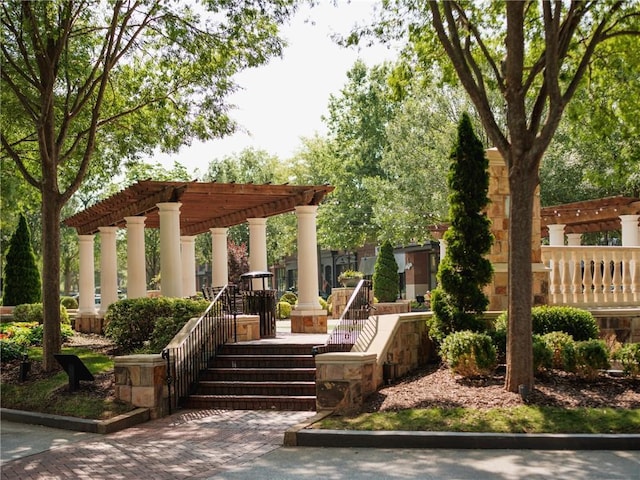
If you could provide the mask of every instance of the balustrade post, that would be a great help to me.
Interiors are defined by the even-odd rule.
[[[572,304],[579,304],[581,299],[583,296],[584,282],[584,278],[581,274],[581,265],[585,264],[585,272],[587,263],[583,261],[581,251],[574,249],[571,250],[572,282]]]

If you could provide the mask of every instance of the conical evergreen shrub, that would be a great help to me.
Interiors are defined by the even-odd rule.
[[[32,247],[30,231],[23,215],[21,213],[18,226],[11,238],[7,254],[4,272],[5,276],[3,284],[3,304],[14,306],[24,304],[29,304],[41,302],[42,295],[41,288],[41,277],[37,266],[34,252]]]
[[[393,248],[390,242],[386,241],[381,247],[375,263],[373,278],[372,277],[374,296],[381,302],[395,302],[398,296],[399,286],[398,266],[393,253]]]

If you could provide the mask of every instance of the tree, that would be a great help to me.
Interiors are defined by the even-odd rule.
[[[382,244],[374,266],[374,271],[372,280],[374,295],[380,302],[395,302],[398,297],[399,287],[399,281],[398,266],[393,251],[393,247],[388,240]]]
[[[382,21],[379,31],[388,32],[387,26],[400,24],[409,31],[410,44],[415,57],[426,71],[438,62],[446,73],[452,72],[464,87],[476,108],[488,135],[503,157],[508,169],[510,196],[508,296],[509,322],[507,349],[507,370],[505,389],[516,393],[521,385],[533,388],[532,342],[531,327],[532,285],[531,250],[533,205],[541,158],[551,141],[565,109],[578,89],[592,59],[600,44],[616,37],[638,33],[639,14],[636,2],[609,1],[605,2],[558,1],[481,3],[453,1],[428,1],[428,12],[421,9],[422,5],[408,0],[397,0],[396,5],[404,9],[409,26],[402,22],[396,9],[387,22]],[[501,103],[492,103],[492,89],[501,92]]]
[[[159,145],[166,150],[174,150],[193,138],[206,139],[229,133],[235,127],[226,113],[225,97],[236,88],[232,76],[244,68],[259,65],[281,52],[282,43],[278,37],[278,24],[293,12],[295,0],[204,1],[198,11],[186,3],[155,0],[139,2],[88,0],[63,0],[36,2],[13,0],[2,2],[0,22],[3,30],[1,77],[3,117],[11,117],[11,122],[3,121],[1,135],[3,154],[14,162],[22,175],[41,195],[43,238],[44,368],[51,371],[56,365],[53,355],[60,350],[59,282],[60,262],[60,218],[62,208],[82,183],[89,172],[117,167],[123,158],[132,158]],[[111,160],[110,164],[95,163],[96,152],[101,160]]]
[[[469,116],[464,113],[459,123],[457,140],[450,156],[451,161],[448,175],[449,197],[449,217],[451,224],[443,236],[447,246],[445,257],[441,260],[438,270],[438,286],[431,294],[431,303],[434,314],[431,324],[430,333],[433,337],[441,341],[446,335],[455,331],[467,330],[482,331],[483,323],[481,317],[490,302],[481,289],[491,281],[493,271],[491,262],[483,256],[489,253],[493,240],[490,229],[490,221],[487,216],[485,209],[489,202],[488,195],[489,183],[488,164],[483,145],[474,133]]]
[[[41,280],[31,242],[31,236],[24,216],[20,214],[18,226],[10,240],[9,247],[6,257],[5,276],[3,286],[3,304],[14,306],[27,303],[37,303],[41,301]]]

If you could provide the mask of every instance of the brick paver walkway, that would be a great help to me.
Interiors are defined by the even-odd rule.
[[[59,479],[193,479],[210,477],[229,468],[257,458],[282,446],[285,430],[313,416],[316,412],[236,411],[189,410],[102,437],[94,437],[85,443],[74,443],[2,464],[1,478],[6,480]]]

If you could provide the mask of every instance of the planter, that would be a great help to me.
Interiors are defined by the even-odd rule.
[[[344,287],[353,287],[357,286],[361,278],[354,277],[352,278],[347,278],[340,280],[341,285]]]

